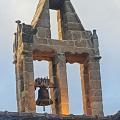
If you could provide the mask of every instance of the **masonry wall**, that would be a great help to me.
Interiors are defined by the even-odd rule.
[[[45,114],[38,114],[24,113],[16,113],[10,112],[12,113],[8,112],[0,112],[0,120],[120,120],[120,112],[119,112],[116,114],[111,116],[103,117],[99,117],[95,116],[97,117],[83,116],[85,115],[78,116],[72,115],[61,117],[61,116]]]
[[[14,52],[14,59],[16,75],[16,84],[17,98],[18,112],[28,112],[35,113],[36,111],[34,81],[34,72],[33,61],[36,60],[40,61],[45,60],[51,64],[49,68],[49,76],[51,80],[54,84],[57,90],[51,91],[51,96],[53,96],[55,102],[52,106],[52,114],[69,115],[69,102],[68,89],[67,78],[66,63],[79,63],[81,66],[82,89],[83,97],[84,114],[89,115],[96,115],[103,116],[102,91],[101,85],[100,68],[99,61],[101,57],[99,53],[98,37],[95,29],[93,32],[85,30],[70,1],[71,0],[65,0],[61,6],[53,2],[52,4],[50,0],[40,0],[34,16],[31,25],[24,24],[19,21],[20,20],[16,21],[17,25],[17,32],[15,33]],[[50,20],[49,8],[53,9],[58,10],[57,18],[58,24],[59,39],[57,40],[51,39]],[[58,0],[59,3],[62,0]]]

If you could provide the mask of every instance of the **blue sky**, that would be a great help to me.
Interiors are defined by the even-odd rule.
[[[76,11],[80,18],[86,30],[91,30],[96,29],[99,36],[100,52],[102,57],[101,62],[101,71],[102,83],[103,95],[104,111],[105,115],[112,114],[116,113],[120,108],[120,92],[119,94],[120,88],[120,63],[119,65],[120,59],[120,31],[120,0],[89,0],[91,1],[85,0],[71,0],[74,6]],[[0,84],[0,111],[16,111],[16,100],[15,81],[15,77],[14,66],[12,63],[13,59],[12,46],[14,38],[13,33],[15,32],[16,28],[15,20],[19,19],[23,22],[30,24],[35,11],[38,0],[1,0],[0,3],[0,59],[0,73],[1,77]],[[68,79],[69,83],[69,87],[70,103],[71,113],[78,114],[82,114],[82,104],[80,84],[79,75],[80,72],[78,63],[73,65],[67,64]],[[39,63],[39,68],[37,65],[37,61],[35,64],[35,76],[40,75],[46,76],[48,74],[47,67],[48,67],[46,62]],[[53,33],[53,37],[54,35],[56,33]],[[42,67],[42,70],[39,69]],[[54,20],[54,16],[52,20]]]

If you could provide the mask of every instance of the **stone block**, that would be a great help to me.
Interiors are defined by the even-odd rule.
[[[51,37],[51,31],[49,30],[47,31],[46,32],[46,38],[50,39]]]
[[[102,102],[98,102],[94,101],[93,103],[92,101],[92,105],[93,109],[97,109],[101,108],[102,104]]]
[[[32,50],[32,44],[28,43],[23,43],[23,49],[28,51],[31,52]]]
[[[38,38],[46,38],[46,29],[38,28],[37,37]]]
[[[28,72],[32,72],[33,70],[33,63],[32,62],[28,62],[24,61],[23,64],[23,70]]]
[[[43,39],[47,38],[50,38],[51,37],[51,33],[49,29],[45,28],[43,28],[39,27],[38,30],[37,34],[37,38],[45,38]]]
[[[86,41],[84,40],[80,40],[82,41],[75,41],[75,46],[78,47],[84,47],[85,49],[86,45]]]
[[[49,10],[48,9],[44,9],[42,13],[41,14],[39,19],[41,20],[42,19],[46,19],[48,22],[50,19]]]
[[[50,21],[46,19],[42,19],[38,21],[37,24],[38,27],[49,28],[50,28]]]
[[[48,40],[48,45],[60,46],[64,46],[66,44],[61,40],[57,40],[52,39]]]
[[[92,70],[90,71],[89,72],[89,79],[92,80],[101,80],[100,71],[98,70],[94,71],[96,70]]]
[[[99,62],[89,62],[88,65],[88,69],[91,70],[100,70],[100,66]]]
[[[101,118],[97,117],[101,120],[114,120],[110,118],[105,118],[107,117],[103,118],[102,116],[104,116],[103,113],[103,112],[100,108],[98,109],[92,109],[92,112],[93,116],[97,116],[95,115],[100,116],[101,116]],[[97,119],[97,118],[96,117],[96,119]]]
[[[29,63],[33,60],[32,57],[32,53],[30,58],[29,56],[24,57],[24,60],[28,63]]]
[[[47,44],[47,42],[48,44],[47,39],[37,38],[34,42],[35,45],[42,44]]]
[[[74,41],[63,41],[66,42],[67,46],[65,47],[70,46],[74,46]]]
[[[92,102],[101,102],[102,100],[102,96],[90,96],[90,100],[92,105]]]
[[[61,114],[62,113],[64,115],[69,115],[69,104],[68,103],[66,104],[60,104],[59,108],[60,107]]]
[[[74,31],[72,31],[72,40],[81,40],[82,32]]]
[[[96,90],[101,89],[101,81],[99,80],[91,80],[93,81],[90,80],[89,82],[91,89],[98,89]]]
[[[63,31],[62,35],[63,33],[63,39],[66,40],[72,40],[72,36],[71,31]]]
[[[76,18],[75,14],[73,13],[68,12],[64,13],[64,19],[68,20],[66,21],[69,22],[73,22],[78,23],[79,22]]]
[[[82,23],[69,22],[67,24],[67,29],[70,30],[74,30],[79,31],[83,30],[83,28],[81,24]]]
[[[64,6],[64,11],[67,12],[74,13],[75,11],[70,1],[65,1]]]
[[[97,88],[97,91],[96,89],[92,89],[90,90],[90,94],[92,94],[92,96],[102,96],[102,90]]]
[[[87,39],[89,40],[86,40],[86,47],[89,48],[93,48],[93,44],[91,39]]]
[[[82,34],[82,39],[91,39],[92,35],[91,31],[83,31]]]

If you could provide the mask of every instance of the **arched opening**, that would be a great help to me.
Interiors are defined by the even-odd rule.
[[[35,61],[33,62],[34,66],[34,79],[38,78],[42,78],[50,76],[49,75],[49,71],[48,73],[49,68],[48,70],[49,62],[47,61]],[[36,104],[36,112],[38,113],[42,113],[46,112],[50,114],[51,112],[51,106],[50,105],[45,107],[45,111],[43,111],[43,107],[41,106],[37,106]],[[35,100],[37,100],[38,96],[38,92],[39,88],[38,87],[35,91]]]
[[[50,10],[50,22],[51,36],[52,39],[57,39],[58,41],[58,28],[57,15],[57,10],[51,10],[50,8],[49,12]]]
[[[75,114],[78,115],[83,114],[83,109],[82,94],[81,84],[80,75],[80,64],[76,63],[72,64],[67,63],[67,72],[68,86],[69,96],[69,100],[70,112],[71,114]]]

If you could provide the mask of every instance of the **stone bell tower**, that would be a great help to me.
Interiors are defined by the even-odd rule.
[[[103,116],[102,90],[101,87],[100,66],[99,61],[101,57],[99,53],[98,37],[94,29],[93,32],[85,30],[70,1],[71,0],[40,0],[37,7],[35,14],[32,21],[31,25],[22,24],[20,21],[16,21],[17,25],[17,32],[15,33],[14,52],[14,60],[16,75],[16,81],[17,103],[19,112],[36,112],[35,93],[35,83],[34,78],[33,61],[36,60],[40,61],[43,60],[49,61],[49,76],[50,82],[56,87],[50,88],[51,99],[54,101],[52,105],[52,114],[63,114],[67,115],[71,113],[69,113],[69,105],[68,86],[67,82],[66,63],[79,63],[81,72],[82,91],[84,112],[87,115],[96,115]],[[59,35],[59,39],[57,40],[51,39],[50,20],[50,16],[49,9],[57,10],[58,31]]]

